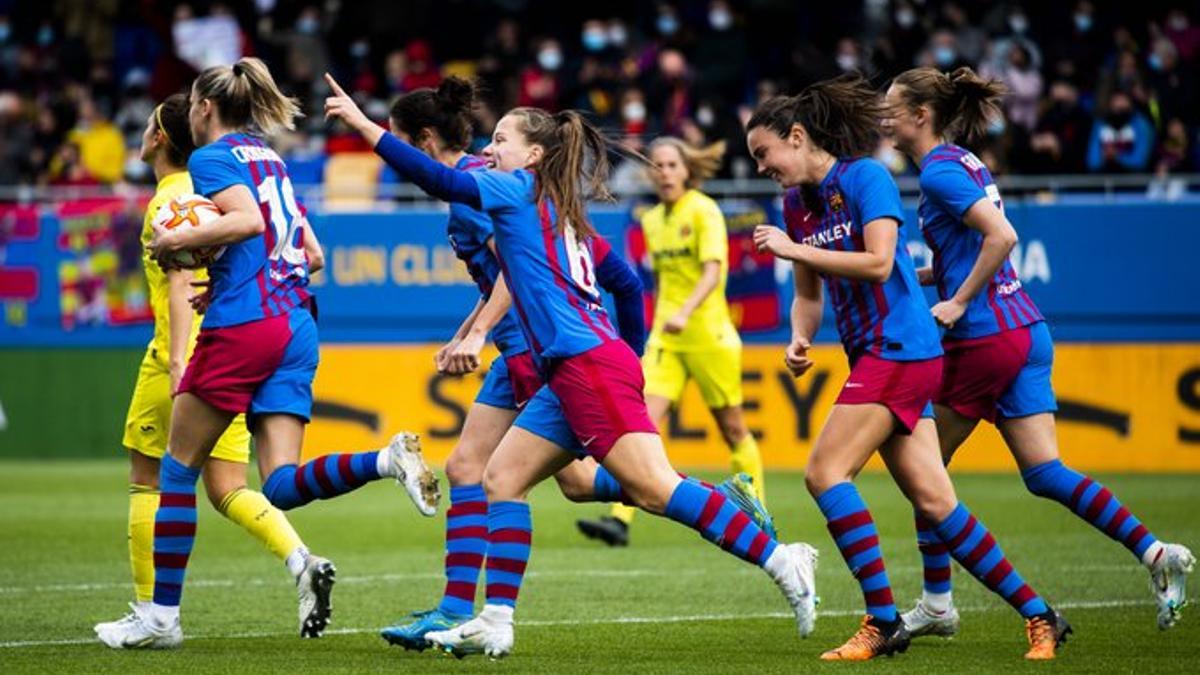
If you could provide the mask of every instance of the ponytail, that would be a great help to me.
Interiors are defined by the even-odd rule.
[[[684,165],[689,173],[685,184],[688,189],[698,189],[704,181],[714,176],[722,166],[726,149],[726,143],[722,140],[701,148],[696,148],[680,138],[667,136],[656,139],[649,146],[648,154],[653,152],[657,147],[672,147],[678,152]]]
[[[569,223],[580,237],[597,233],[587,217],[586,204],[588,199],[611,201],[615,200],[606,185],[610,167],[608,159],[609,140],[577,111],[569,110],[551,114],[536,108],[516,108],[508,114],[521,118],[519,129],[529,143],[541,145],[544,151],[543,157],[535,167],[538,179],[535,194],[536,200],[549,199],[557,210],[560,234]]]
[[[244,129],[252,126],[262,133],[269,136],[283,129],[291,130],[295,129],[294,119],[302,116],[299,104],[296,99],[284,95],[279,89],[265,64],[259,58],[243,57],[231,66],[216,66],[206,69],[198,76],[193,85],[194,94],[200,99],[210,99],[216,106],[219,117],[223,123],[233,128]]]
[[[444,79],[436,89],[421,88],[401,96],[392,104],[390,117],[394,125],[415,141],[423,129],[430,128],[435,130],[448,150],[461,151],[470,147],[473,128],[471,113],[476,95],[474,84],[466,80],[453,75]]]
[[[857,157],[873,154],[881,138],[881,122],[886,115],[886,109],[877,93],[861,75],[848,74],[811,85],[797,95],[776,97],[766,100],[757,107],[746,126],[746,132],[762,125],[785,139],[791,132],[793,125],[801,125],[817,147],[837,157]]]
[[[918,68],[904,72],[894,80],[894,84],[900,86],[900,96],[910,111],[924,105],[929,106],[932,112],[932,128],[935,135],[952,141],[963,140],[969,142],[986,134],[989,121],[1001,116],[1000,102],[1007,89],[1000,81],[982,78],[969,67],[960,67],[951,73],[945,74],[933,68]]]

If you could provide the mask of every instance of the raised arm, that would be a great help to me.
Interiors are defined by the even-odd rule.
[[[445,201],[463,203],[477,209],[481,207],[480,192],[475,180],[466,173],[443,165],[383,129],[368,118],[330,75],[326,72],[325,79],[334,94],[325,101],[325,120],[340,120],[363,137],[383,160],[403,177],[411,181],[432,196]]]

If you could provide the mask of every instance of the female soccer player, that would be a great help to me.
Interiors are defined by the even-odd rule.
[[[189,304],[192,280],[204,281],[207,272],[172,269],[164,272],[145,252],[142,259],[154,318],[154,335],[143,357],[125,425],[123,443],[129,452],[130,466],[128,537],[137,606],[144,610],[151,604],[154,580],[153,549],[154,514],[159,504],[158,477],[170,422],[172,393],[177,389],[200,326]],[[259,492],[247,489],[245,477],[250,450],[250,435],[240,414],[220,437],[202,474],[209,500],[218,511],[253,535],[283,561],[303,556],[304,545],[285,516]],[[154,195],[148,204],[142,232],[142,243],[148,243],[152,235],[151,223],[163,203],[194,193],[186,164],[195,147],[189,129],[187,95],[177,94],[167,98],[150,114],[142,138],[140,158],[152,167],[158,183]],[[95,625],[96,636],[108,644],[113,626],[134,621],[134,613],[118,621]]]
[[[1057,501],[1131,551],[1149,571],[1158,609],[1157,620],[1160,630],[1173,626],[1185,601],[1185,581],[1196,560],[1183,545],[1159,542],[1105,486],[1063,464],[1058,453],[1054,414],[1057,407],[1050,379],[1054,351],[1048,327],[1007,260],[1018,236],[1004,214],[1000,196],[988,170],[976,156],[953,142],[983,134],[989,119],[1001,114],[997,103],[1004,90],[999,83],[982,79],[965,66],[948,75],[931,68],[912,69],[897,77],[885,96],[892,116],[887,126],[898,147],[920,167],[921,197],[919,211],[922,233],[934,255],[932,267],[918,270],[924,282],[936,286],[940,302],[931,309],[934,319],[944,328],[945,376],[934,398],[942,456],[946,464],[983,418],[997,425],[1031,493]],[[916,524],[925,566],[924,596],[903,618],[912,635],[954,635],[960,620],[952,602],[949,557],[920,517]]]
[[[603,195],[608,146],[600,133],[573,111],[553,115],[537,109],[517,108],[500,119],[484,154],[496,169],[463,173],[444,166],[373,124],[327,75],[334,95],[326,101],[326,118],[341,119],[364,136],[389,165],[437,198],[467,204],[490,214],[495,229],[496,251],[533,359],[547,381],[522,410],[486,466],[483,483],[488,500],[487,603],[478,617],[452,630],[428,633],[428,640],[458,654],[506,655],[513,647],[513,612],[529,555],[532,525],[526,496],[534,486],[580,456],[595,457],[639,507],[688,525],[742,558],[763,567],[781,589],[795,613],[801,635],[811,632],[815,616],[814,576],[815,550],[805,544],[780,546],[718,491],[681,477],[670,467],[655,427],[646,413],[640,364],[632,350],[616,336],[595,288],[594,232],[586,216],[584,187]]]
[[[436,355],[438,371],[454,374],[471,373],[479,367],[479,354],[489,334],[502,354],[492,363],[481,389],[468,413],[458,442],[447,461],[446,471],[451,487],[451,503],[446,523],[445,591],[436,609],[414,613],[412,622],[383,629],[381,635],[391,643],[418,650],[428,647],[427,632],[449,629],[470,619],[474,612],[475,589],[488,541],[473,528],[486,524],[486,497],[482,486],[485,464],[525,403],[543,384],[515,314],[495,250],[492,219],[488,214],[463,204],[451,203],[448,231],[451,244],[480,289],[481,298],[454,336]],[[400,97],[391,108],[390,131],[445,166],[468,171],[484,170],[485,162],[464,152],[471,140],[474,89],[469,82],[450,76],[436,89],[420,89]],[[645,335],[641,282],[625,262],[599,237],[594,242],[596,283],[614,295],[621,338],[639,355],[643,351]],[[607,471],[591,462],[573,462],[554,475],[566,497],[576,501],[619,498],[613,492],[616,482]],[[770,521],[765,512],[755,514],[753,496],[741,493],[730,483],[719,487],[742,507],[750,503],[748,514],[757,521]]]
[[[1026,618],[1030,659],[1051,659],[1070,626],[1021,579],[985,527],[958,500],[937,450],[937,438],[929,403],[941,378],[941,346],[899,231],[903,219],[898,190],[884,166],[867,157],[877,145],[884,108],[863,79],[842,78],[812,85],[796,96],[774,98],[759,105],[747,124],[747,143],[760,171],[788,189],[784,216],[792,236],[766,224],[755,229],[757,247],[794,263],[796,297],[792,309],[792,340],[785,353],[785,365],[798,377],[813,366],[806,352],[822,320],[822,278],[832,298],[840,337],[852,370],[813,448],[806,471],[806,484],[828,522],[830,533],[862,589],[868,612],[859,631],[844,644],[821,655],[825,660],[862,660],[906,650],[910,638],[895,607],[872,518],[852,481],[877,448],[900,489],[935,530],[957,560]]]
[[[311,409],[311,385],[318,359],[316,325],[306,306],[308,274],[305,238],[311,235],[296,204],[286,167],[277,154],[247,130],[252,126],[266,135],[290,127],[299,112],[295,102],[280,92],[263,62],[245,57],[232,66],[206,68],[192,84],[189,115],[191,134],[198,147],[187,164],[196,190],[213,200],[223,215],[207,226],[167,230],[157,227],[147,247],[158,263],[169,268],[172,255],[183,249],[224,245],[223,255],[209,268],[212,294],[193,354],[179,386],[172,411],[168,453],[162,459],[159,480],[161,496],[155,519],[153,603],[113,633],[110,645],[128,648],[167,648],[182,643],[179,611],[184,575],[196,532],[195,483],[218,439],[238,413],[245,413],[254,438],[264,493],[274,506],[286,510],[319,498],[337,496],[387,474],[402,482],[430,516],[436,507],[436,484],[419,484],[433,476],[423,464],[413,436],[400,433],[386,450],[323,457],[297,468],[304,431]],[[298,582],[301,636],[319,636],[327,625],[335,570],[331,562],[302,549],[287,562]]]
[[[649,146],[650,174],[661,202],[642,216],[642,226],[657,285],[654,324],[642,362],[646,383],[646,405],[652,420],[661,421],[671,406],[677,404],[689,379],[694,379],[731,452],[732,471],[736,474],[746,472],[759,499],[765,499],[762,462],[756,440],[746,427],[742,412],[741,363],[741,340],[731,318],[724,293],[728,267],[728,242],[724,218],[716,202],[698,189],[719,168],[725,149],[723,141],[700,150],[675,137],[662,137]],[[609,515],[597,520],[581,520],[576,524],[584,534],[612,545],[626,545],[634,508],[615,503]]]

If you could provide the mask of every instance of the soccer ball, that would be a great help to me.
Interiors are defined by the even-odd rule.
[[[177,197],[163,204],[155,215],[154,223],[169,230],[182,226],[201,227],[214,221],[221,215],[216,205],[210,200],[198,194],[190,194]],[[205,268],[218,260],[225,250],[225,246],[210,246],[178,251],[171,255],[169,262],[172,266],[185,269]]]

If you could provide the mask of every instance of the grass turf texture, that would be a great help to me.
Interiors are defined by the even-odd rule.
[[[917,640],[906,655],[862,665],[820,663],[816,656],[851,635],[858,623],[862,600],[797,473],[769,476],[770,503],[786,541],[807,540],[823,552],[818,579],[822,615],[811,638],[800,641],[785,603],[765,575],[704,543],[692,532],[662,519],[638,516],[630,549],[611,550],[583,540],[574,530],[574,518],[601,514],[600,506],[567,504],[549,483],[534,492],[534,550],[520,602],[515,653],[501,662],[403,651],[378,639],[376,629],[435,603],[441,590],[442,518],[422,519],[395,486],[382,481],[335,501],[317,502],[289,515],[312,549],[336,561],[340,578],[334,592],[334,625],[323,640],[298,639],[294,590],[283,565],[204,503],[184,600],[185,646],[176,652],[113,652],[92,639],[91,625],[120,617],[131,597],[125,537],[126,465],[116,461],[0,462],[0,671],[132,672],[171,669],[210,672],[358,672],[388,668],[422,672],[782,672],[803,669],[920,672],[1193,672],[1200,651],[1200,608],[1193,608],[1173,631],[1159,633],[1145,573],[1129,554],[1053,503],[1028,496],[1016,475],[964,475],[955,477],[962,499],[987,523],[1026,579],[1067,615],[1077,632],[1053,664],[1025,664],[1023,625],[1016,614],[955,565],[957,603],[964,615],[959,638]],[[1158,536],[1200,548],[1200,476],[1100,475]],[[910,512],[886,476],[866,474],[859,483],[879,526],[895,595],[903,611],[920,592],[920,572]]]

